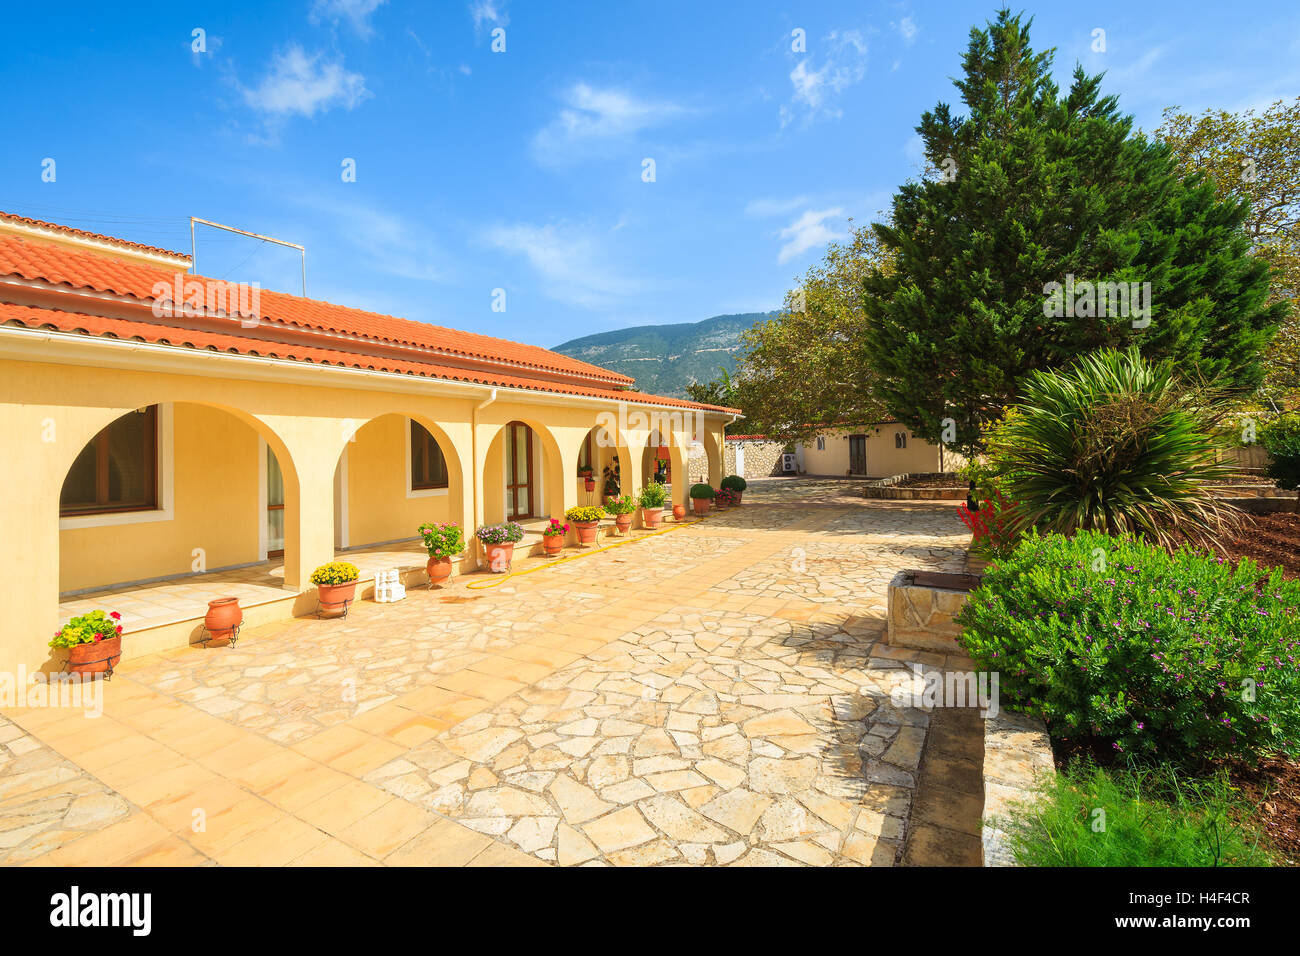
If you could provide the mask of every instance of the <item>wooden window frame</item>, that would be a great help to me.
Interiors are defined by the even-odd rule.
[[[507,469],[506,491],[509,498],[508,504],[513,507],[514,513],[509,515],[510,507],[507,508],[508,516],[507,520],[529,519],[535,517],[533,456],[534,458],[533,431],[525,422],[511,421],[505,427],[505,465]],[[526,430],[526,484],[520,485],[514,481],[514,469],[510,468],[512,452],[517,447],[515,431],[518,427]],[[520,487],[525,487],[527,492],[527,510],[521,514],[519,507],[519,491]]]
[[[96,502],[90,505],[67,507],[60,500],[60,518],[82,518],[96,516],[158,511],[160,507],[159,480],[159,406],[148,405],[143,413],[149,418],[151,426],[143,430],[141,452],[144,468],[144,484],[148,492],[145,503],[115,505],[108,503],[109,467],[109,451],[108,432],[124,415],[108,424],[86,444],[95,448],[96,458]],[[141,414],[138,410],[127,414]]]
[[[445,490],[449,487],[449,466],[445,454],[435,436],[415,419],[409,419],[408,440],[410,463],[408,475],[408,490],[413,491],[422,491]],[[417,426],[427,437],[429,442],[442,458],[444,479],[441,483],[416,483],[415,476],[417,462],[421,456],[417,455],[416,432]],[[423,456],[424,474],[428,474],[430,470],[426,449]]]

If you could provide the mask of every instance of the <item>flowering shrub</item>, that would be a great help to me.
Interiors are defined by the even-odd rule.
[[[65,648],[83,644],[98,642],[121,635],[123,630],[120,620],[121,616],[117,611],[107,613],[101,610],[96,610],[84,615],[73,618],[59,630],[55,632],[54,637],[48,644],[53,648]]]
[[[660,509],[664,507],[668,497],[668,490],[662,483],[652,482],[640,491],[638,498],[642,508],[653,509]]]
[[[586,523],[598,521],[607,514],[604,508],[597,506],[580,506],[570,508],[565,511],[564,516],[567,520],[577,523]]]
[[[544,537],[554,537],[566,535],[570,526],[566,523],[562,524],[558,519],[551,518],[547,527],[543,529],[542,533]]]
[[[491,544],[495,545],[509,543],[514,544],[522,540],[524,536],[524,528],[513,520],[500,524],[481,527],[475,532],[477,539],[484,544]]]
[[[992,497],[984,498],[977,511],[972,511],[964,502],[959,508],[959,515],[964,524],[972,531],[971,551],[995,559],[1005,558],[1014,550],[1014,543],[1017,537],[1012,527],[1010,513],[1012,505],[1000,492],[995,490]]]
[[[426,522],[418,528],[418,533],[422,539],[430,558],[439,559],[452,557],[463,553],[465,546],[463,531],[455,522],[434,524]]]
[[[717,504],[721,507],[725,507],[732,506],[739,503],[739,494],[734,490],[724,485],[716,493],[715,499]]]
[[[331,562],[315,568],[310,577],[311,584],[328,586],[344,584],[358,580],[360,571],[358,567],[348,562]]]
[[[630,514],[636,510],[637,506],[636,500],[630,495],[623,495],[605,503],[604,508],[609,514],[617,516]]]
[[[1003,705],[1043,716],[1055,737],[1096,737],[1117,750],[1174,759],[1225,756],[1251,757],[1270,752],[1300,754],[1300,627],[1300,582],[1283,580],[1279,569],[1265,573],[1247,559],[1235,565],[1185,546],[1175,553],[1134,540],[1083,530],[1075,538],[1030,536],[1007,558],[990,569],[958,618],[965,629],[962,641],[978,668],[999,671]]]

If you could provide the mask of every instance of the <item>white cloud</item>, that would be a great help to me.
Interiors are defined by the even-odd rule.
[[[533,141],[534,150],[544,158],[557,158],[573,148],[629,137],[646,128],[661,124],[685,112],[683,108],[669,102],[642,99],[615,88],[598,88],[579,82],[563,95],[564,106],[554,120],[536,134]]]
[[[608,237],[600,231],[569,223],[538,225],[518,223],[489,228],[483,236],[489,244],[508,253],[523,256],[542,280],[544,293],[558,301],[587,308],[606,308],[644,291],[643,282],[622,275],[608,264],[604,250],[608,247]]]
[[[242,89],[245,101],[256,110],[274,117],[283,117],[297,114],[309,117],[336,106],[351,110],[369,95],[362,74],[345,70],[341,60],[325,61],[321,53],[308,54],[298,44],[291,44],[285,51],[274,56],[269,72],[256,87]]]
[[[848,232],[836,232],[826,226],[825,221],[829,219],[841,219],[845,217],[844,209],[837,207],[823,210],[809,210],[780,232],[780,236],[785,242],[778,255],[778,262],[783,264],[809,250],[839,240],[848,238]]]
[[[802,55],[789,75],[793,90],[791,103],[780,109],[782,127],[794,120],[801,111],[807,121],[818,116],[840,117],[843,111],[832,106],[831,101],[846,89],[862,80],[866,74],[867,44],[859,30],[833,31],[824,38],[823,47],[826,51],[817,67],[814,53]]]
[[[311,19],[315,22],[321,19],[347,22],[358,35],[368,39],[374,31],[369,19],[378,7],[384,4],[387,0],[315,0],[311,13]]]
[[[902,38],[905,44],[910,46],[914,42],[919,30],[914,21],[911,17],[903,17],[901,20],[894,23],[892,25]]]
[[[474,23],[476,31],[488,23],[503,26],[509,26],[509,17],[505,10],[504,0],[473,0],[469,6],[469,11]]]

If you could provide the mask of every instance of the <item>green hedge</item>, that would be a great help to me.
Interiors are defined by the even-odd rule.
[[[1174,553],[1127,538],[1082,531],[1075,538],[1030,536],[1010,556],[991,567],[958,619],[965,629],[962,641],[979,668],[999,671],[1002,705],[1043,716],[1056,738],[1099,738],[1117,751],[1158,755],[1167,759],[1256,755],[1273,751],[1293,756],[1300,752],[1300,584],[1244,561],[1237,565],[1184,548]]]

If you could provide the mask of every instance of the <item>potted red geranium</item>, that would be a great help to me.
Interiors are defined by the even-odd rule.
[[[85,674],[105,673],[109,677],[121,656],[121,638],[123,630],[119,613],[98,610],[73,618],[59,629],[49,643],[49,647],[68,649],[68,668],[72,673]]]
[[[566,536],[570,525],[561,522],[557,519],[551,518],[549,524],[542,532],[544,550],[547,556],[553,557],[559,555],[563,549]]]

